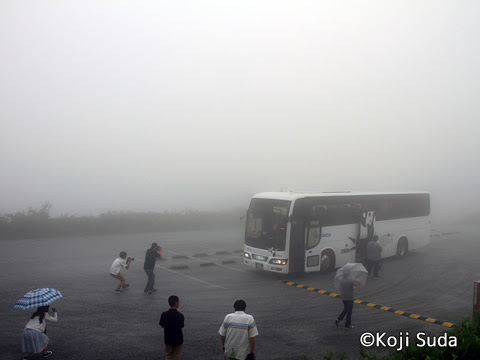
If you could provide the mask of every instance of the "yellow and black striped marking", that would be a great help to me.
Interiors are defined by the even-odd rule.
[[[431,323],[440,325],[451,328],[455,327],[454,323],[442,321],[440,320],[427,317],[399,310],[389,307],[360,300],[354,300],[355,303],[365,305],[372,308],[378,309],[411,318],[425,321]],[[340,298],[340,294],[337,294],[332,292],[319,289],[300,284],[294,282],[290,282],[286,280],[281,280],[280,282],[288,285],[314,292],[337,298]]]

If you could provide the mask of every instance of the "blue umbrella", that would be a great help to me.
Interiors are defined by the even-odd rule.
[[[20,309],[25,310],[42,306],[46,306],[63,297],[63,296],[58,290],[51,288],[42,288],[40,289],[32,290],[26,294],[15,304],[14,309]]]

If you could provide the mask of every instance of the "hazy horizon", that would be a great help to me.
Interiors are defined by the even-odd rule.
[[[0,183],[0,214],[40,208],[45,201],[51,202],[53,215],[86,215],[112,211],[161,211],[175,209],[217,210],[245,206],[253,194],[265,191],[292,191],[376,190],[383,191],[423,190],[432,192],[432,213],[452,216],[479,210],[477,193],[479,141],[478,96],[480,89],[479,3],[471,1],[424,2],[284,1],[227,2],[213,1],[59,1],[23,2],[7,0],[0,2],[0,101],[2,172]]]

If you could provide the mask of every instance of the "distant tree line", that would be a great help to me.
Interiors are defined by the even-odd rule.
[[[97,216],[80,216],[66,215],[59,217],[50,217],[50,211],[53,205],[47,202],[39,209],[30,209],[12,214],[0,214],[0,240],[15,239],[79,236],[117,234],[134,233],[165,232],[196,230],[218,229],[242,226],[244,222],[245,209],[238,208],[227,211],[207,212],[192,210],[153,212],[113,211],[103,213]]]

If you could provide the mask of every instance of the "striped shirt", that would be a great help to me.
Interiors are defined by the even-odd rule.
[[[258,332],[255,321],[252,315],[249,315],[242,311],[236,311],[235,313],[227,314],[218,332],[221,336],[225,336],[225,354],[227,357],[231,355],[233,350],[236,359],[244,360],[250,351],[251,352],[249,339],[258,335]]]

